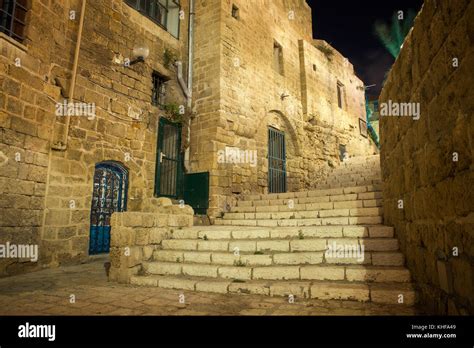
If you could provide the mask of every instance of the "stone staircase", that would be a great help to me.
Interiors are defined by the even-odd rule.
[[[347,300],[385,304],[412,306],[417,301],[408,269],[403,266],[405,261],[392,227],[383,226],[379,156],[350,159],[334,170],[321,185],[321,189],[302,192],[245,196],[241,201],[212,226],[198,226],[174,230],[171,238],[163,241],[162,249],[154,251],[152,260],[143,264],[144,274],[132,277],[131,284],[187,290],[227,293],[257,294],[271,296],[293,296],[297,298],[311,298],[323,300]]]

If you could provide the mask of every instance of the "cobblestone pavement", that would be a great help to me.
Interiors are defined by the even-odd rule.
[[[421,314],[421,312],[400,306],[389,306],[366,304],[354,302],[307,300],[296,299],[294,303],[289,303],[288,298],[251,295],[227,295],[187,291],[137,287],[108,282],[103,265],[105,259],[98,259],[86,264],[45,270],[13,277],[0,279],[0,315],[406,315]],[[71,295],[75,295],[75,303],[70,303]],[[180,295],[184,295],[185,303],[180,303]]]

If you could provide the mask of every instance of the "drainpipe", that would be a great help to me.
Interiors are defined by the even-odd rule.
[[[177,60],[175,64],[177,68],[177,73],[178,81],[186,97],[188,105],[189,104],[190,97],[190,92],[185,81],[183,77],[183,71],[182,62]]]
[[[70,90],[69,88],[68,103],[73,102],[74,93],[76,84],[77,71],[78,67],[79,56],[83,30],[85,14],[86,4],[87,0],[83,0],[82,3],[81,13],[75,51],[73,66],[72,76]],[[59,150],[66,150],[67,146],[70,121],[71,116],[67,115],[66,118],[65,129],[61,140],[54,144],[52,148]]]
[[[187,87],[188,95],[187,102],[188,112],[191,112],[192,102],[193,74],[193,61],[194,51],[193,47],[194,43],[194,24],[195,8],[195,4],[194,0],[190,0],[190,11],[189,15],[188,36],[188,68]],[[187,172],[191,171],[190,170],[189,161],[190,151],[191,125],[191,116],[188,120],[187,139],[188,148],[185,150],[184,161],[184,165]]]

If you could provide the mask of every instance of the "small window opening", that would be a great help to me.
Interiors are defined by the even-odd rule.
[[[232,17],[236,19],[239,19],[240,18],[239,13],[239,9],[236,5],[232,5]]]
[[[337,84],[337,92],[338,104],[339,108],[343,109],[343,88],[344,88],[343,84],[338,81]]]
[[[274,43],[273,50],[273,60],[274,68],[280,75],[284,75],[283,62],[283,50],[281,45],[275,41]]]
[[[165,104],[166,90],[166,79],[158,73],[157,72],[153,72],[152,77],[152,105],[157,106],[161,106]]]

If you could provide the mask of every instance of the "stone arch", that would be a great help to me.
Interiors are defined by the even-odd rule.
[[[287,189],[289,192],[298,190],[302,175],[301,170],[301,163],[304,159],[303,158],[301,131],[299,124],[295,124],[298,120],[291,119],[283,112],[279,110],[274,109],[266,111],[264,116],[256,123],[256,129],[251,131],[255,133],[253,137],[257,145],[259,155],[257,174],[258,185],[265,194],[268,187],[268,128],[271,127],[276,129],[285,133],[286,152]]]
[[[271,123],[273,117],[274,118],[278,119],[280,124],[283,127],[275,127],[278,128],[282,128],[279,130],[284,130],[289,136],[289,140],[291,140],[291,146],[293,147],[295,156],[301,156],[302,152],[300,141],[295,127],[287,116],[279,110],[273,109],[265,113],[265,117],[262,118],[258,124],[257,128],[255,129],[255,133],[254,138],[258,138],[258,133],[261,132],[262,128],[267,129],[268,126],[276,125]]]

